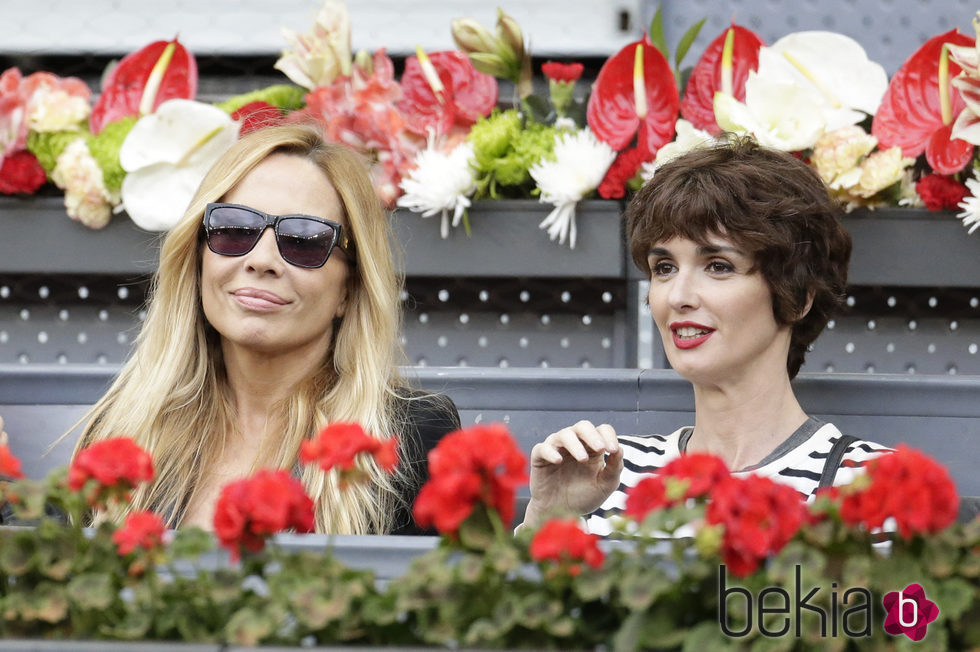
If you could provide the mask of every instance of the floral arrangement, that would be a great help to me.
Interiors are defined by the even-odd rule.
[[[143,229],[166,230],[178,218],[208,166],[241,134],[271,123],[320,121],[329,138],[365,154],[382,203],[441,218],[442,237],[461,224],[469,231],[467,208],[477,199],[537,197],[554,208],[541,224],[552,240],[576,246],[575,206],[585,197],[620,199],[652,176],[658,165],[725,132],[748,133],[765,145],[792,152],[809,162],[848,208],[898,205],[957,211],[972,233],[980,224],[980,181],[977,152],[980,141],[980,36],[951,31],[929,38],[890,79],[855,40],[830,31],[793,32],[768,45],[750,29],[735,23],[714,38],[691,69],[680,67],[704,20],[689,29],[670,56],[659,9],[646,35],[609,57],[588,89],[576,89],[584,70],[582,63],[548,61],[536,72],[521,26],[501,9],[492,31],[469,18],[457,18],[450,24],[457,50],[427,52],[419,46],[398,80],[386,50],[351,52],[351,24],[343,0],[326,0],[308,33],[282,29],[287,46],[275,66],[292,82],[261,89],[212,105],[196,101],[197,71],[194,56],[177,41],[158,41],[126,57],[107,73],[97,97],[80,81],[39,71],[25,77],[14,67],[0,75],[0,193],[31,194],[49,181],[64,191],[68,215],[96,229],[105,225],[113,212],[124,209]],[[535,93],[534,78],[547,79],[547,94]],[[512,98],[499,98],[500,89],[514,89]]]
[[[439,545],[413,560],[405,574],[381,587],[369,571],[346,568],[330,551],[289,550],[275,534],[284,531],[307,532],[313,528],[313,502],[288,472],[265,470],[225,486],[216,505],[213,537],[196,527],[167,532],[160,517],[150,512],[131,512],[119,526],[104,522],[89,531],[79,526],[86,511],[120,501],[154,473],[149,457],[128,438],[109,439],[84,450],[69,469],[54,472],[44,481],[23,480],[19,463],[6,446],[0,447],[0,496],[29,527],[0,527],[0,636],[225,642],[235,645],[387,644],[509,648],[714,650],[733,649],[903,649],[923,639],[930,649],[965,649],[980,646],[980,519],[966,525],[953,524],[959,500],[946,470],[927,456],[906,447],[872,461],[853,484],[826,491],[807,506],[791,488],[757,476],[734,477],[715,456],[689,454],[632,488],[612,541],[582,531],[579,519],[558,517],[512,535],[505,525],[513,519],[516,489],[527,480],[526,460],[503,425],[485,425],[450,433],[429,453],[430,478],[413,506],[417,521],[440,531]],[[398,452],[353,424],[333,424],[304,446],[301,459],[357,483],[358,464],[367,455],[392,470]],[[204,554],[214,559],[215,538],[228,555],[225,563],[201,562]]]

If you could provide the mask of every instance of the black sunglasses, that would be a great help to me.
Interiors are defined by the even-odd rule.
[[[203,223],[206,240],[210,250],[216,254],[228,256],[242,256],[251,251],[259,240],[266,228],[273,227],[279,253],[286,262],[304,268],[318,268],[324,265],[336,246],[345,253],[349,262],[354,264],[354,245],[344,232],[342,225],[334,221],[302,214],[275,216],[247,206],[228,203],[208,203],[205,209]]]

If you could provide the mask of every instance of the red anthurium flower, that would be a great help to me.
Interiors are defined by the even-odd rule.
[[[129,491],[141,483],[151,481],[155,475],[151,456],[127,436],[102,440],[87,446],[76,455],[68,470],[68,486],[72,491],[81,491],[91,479],[97,484],[87,497],[89,504],[98,505],[110,499],[120,498],[128,501]]]
[[[465,53],[453,50],[422,54],[428,61],[439,80],[427,78],[426,62],[416,55],[406,60],[405,71],[401,79],[401,85],[404,96],[397,106],[405,117],[406,128],[425,137],[430,126],[439,135],[448,134],[453,126],[468,127],[482,117],[487,116],[496,105],[498,94],[498,86],[495,78],[476,70]]]
[[[974,39],[952,30],[930,39],[909,57],[892,79],[872,122],[872,134],[879,140],[879,148],[883,150],[895,146],[900,146],[904,156],[916,157],[925,152],[927,162],[936,173],[951,175],[961,170],[972,160],[973,146],[959,139],[950,139],[953,121],[965,106],[963,99],[950,82],[961,70],[953,60],[948,60],[948,73],[942,89],[940,82],[940,61],[945,43],[963,46],[974,46]],[[946,93],[949,100],[949,109],[944,117],[940,93]]]
[[[723,89],[722,55],[729,29],[728,28],[712,41],[694,67],[688,80],[680,107],[681,116],[698,128],[717,136],[722,131],[715,120],[713,104],[715,92]],[[758,69],[759,49],[765,45],[764,41],[749,29],[733,24],[730,28],[733,32],[732,66],[731,73],[731,93],[737,101],[745,101],[745,82],[750,71]]]
[[[545,523],[534,536],[529,547],[531,558],[537,561],[552,561],[558,563],[571,577],[581,574],[582,562],[593,568],[601,568],[605,556],[598,546],[599,536],[584,532],[579,525],[577,519],[552,519]]]
[[[569,83],[574,82],[581,78],[584,71],[584,65],[580,63],[575,63],[565,64],[558,62],[549,61],[541,65],[542,73],[550,80],[560,82]]]
[[[20,150],[6,157],[0,157],[0,193],[7,194],[33,194],[45,183],[47,178],[44,170],[33,153],[26,150]]]
[[[11,478],[24,478],[21,466],[21,461],[11,453],[9,447],[5,444],[0,444],[0,476],[5,476]]]
[[[645,34],[642,40],[627,45],[604,64],[594,84],[587,108],[587,121],[595,136],[620,153],[599,189],[600,197],[615,198],[623,196],[625,182],[634,176],[642,162],[653,159],[657,150],[674,137],[679,98],[674,76],[668,62]],[[635,148],[627,149],[635,137]],[[637,50],[642,47],[642,56],[637,56]],[[638,89],[645,91],[641,96]]]
[[[588,124],[596,136],[617,151],[625,150],[636,137],[638,148],[653,154],[673,137],[679,102],[679,97],[673,73],[668,62],[646,36],[640,41],[630,43],[605,62],[596,79],[587,109]],[[635,53],[638,46],[643,46],[642,59],[643,86],[647,95],[638,102],[634,90]]]
[[[103,90],[90,115],[90,128],[93,133],[99,133],[106,124],[127,116],[139,115],[145,89],[155,94],[152,106],[145,112],[150,113],[163,102],[170,99],[193,99],[196,95],[198,76],[196,61],[190,52],[175,39],[171,41],[157,41],[123,58],[108,74],[103,84]],[[160,78],[156,90],[148,85],[155,68]]]

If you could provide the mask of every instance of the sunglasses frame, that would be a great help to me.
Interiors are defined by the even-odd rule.
[[[272,215],[246,205],[222,202],[215,202],[206,204],[202,222],[205,237],[209,250],[218,255],[236,257],[245,255],[252,251],[261,238],[265,230],[271,227],[274,231],[278,253],[289,264],[298,267],[310,269],[317,269],[323,267],[330,258],[335,248],[339,248],[345,255],[349,264],[353,265],[355,261],[355,249],[353,241],[348,237],[342,224],[331,220],[305,214]],[[278,227],[281,221],[290,218],[300,218],[310,220],[330,226],[334,229],[334,236],[328,248],[323,262],[318,265],[305,265],[296,263],[286,258],[283,254]],[[262,218],[265,223],[255,240],[248,249],[238,254],[230,254],[217,251],[213,248],[210,241],[212,228],[209,224],[209,219],[213,211],[219,208],[233,208],[242,210]]]

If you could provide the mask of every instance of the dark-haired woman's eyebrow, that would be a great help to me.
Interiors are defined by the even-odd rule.
[[[744,253],[735,247],[720,245],[711,245],[709,246],[700,246],[698,249],[698,254],[704,256],[709,256],[723,253],[744,256]]]
[[[648,257],[653,256],[669,256],[671,255],[669,250],[665,248],[661,247],[651,247],[648,252]]]

